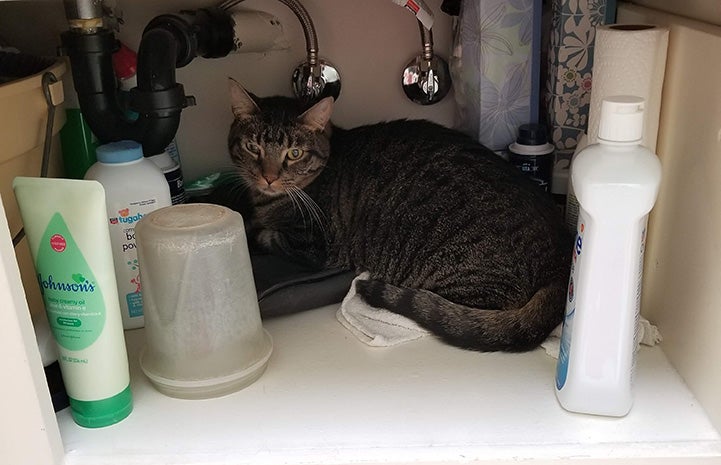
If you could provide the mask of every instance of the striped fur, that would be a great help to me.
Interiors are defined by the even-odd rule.
[[[571,240],[551,199],[514,168],[481,145],[459,132],[425,121],[392,121],[346,130],[332,126],[329,120],[332,101],[328,99],[305,111],[292,99],[277,97],[261,99],[252,97],[232,80],[231,97],[235,119],[229,135],[229,150],[240,180],[247,187],[254,209],[247,215],[250,233],[260,247],[318,267],[341,267],[371,274],[371,280],[358,283],[359,294],[370,304],[408,316],[453,345],[483,351],[523,351],[535,348],[562,319],[570,260]],[[304,157],[291,163],[287,150],[294,147],[303,150]],[[255,143],[262,147],[261,157],[249,151]]]

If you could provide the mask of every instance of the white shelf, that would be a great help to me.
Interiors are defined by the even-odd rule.
[[[680,457],[713,460],[721,457],[721,437],[659,348],[643,348],[639,354],[634,406],[628,417],[617,419],[571,414],[559,407],[552,389],[556,362],[541,349],[526,354],[484,354],[452,348],[430,337],[391,348],[370,348],[357,340],[335,320],[336,305],[266,321],[265,326],[274,338],[274,351],[265,374],[251,386],[226,397],[198,402],[164,397],[151,386],[138,367],[137,359],[144,337],[142,330],[127,332],[135,408],[130,417],[115,426],[94,430],[77,427],[67,409],[57,414],[68,465],[139,464],[279,464],[404,463],[417,462],[460,463],[474,460],[531,459],[558,461],[573,458],[631,458]]]

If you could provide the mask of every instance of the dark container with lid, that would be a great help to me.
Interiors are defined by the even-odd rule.
[[[554,146],[548,142],[546,127],[540,124],[524,124],[519,127],[519,134],[516,142],[509,145],[509,162],[531,178],[535,182],[546,192],[550,192],[550,187],[552,176],[554,161]]]

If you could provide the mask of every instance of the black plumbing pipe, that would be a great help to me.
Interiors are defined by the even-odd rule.
[[[78,33],[73,31],[64,32],[61,36],[64,52],[69,56],[75,88],[81,109],[92,131],[98,138],[101,143],[111,142],[125,138],[136,139],[139,135],[135,125],[125,118],[118,101],[115,89],[116,85],[112,64],[112,54],[120,47],[111,30],[99,29],[91,34]]]
[[[232,50],[234,37],[232,20],[228,14],[216,9],[206,9],[191,12],[192,22],[175,15],[162,15],[151,20],[143,34],[138,52],[137,87],[130,91],[130,108],[140,115],[135,121],[127,117],[119,102],[115,77],[112,65],[112,55],[120,47],[112,31],[100,28],[91,32],[67,31],[61,35],[63,49],[70,59],[75,88],[81,109],[91,129],[101,143],[105,143],[125,139],[135,140],[142,144],[145,155],[150,156],[161,153],[174,137],[180,122],[180,113],[184,107],[195,104],[194,98],[185,96],[183,86],[176,82],[175,69],[186,65],[197,55],[212,58],[225,56]]]
[[[145,156],[151,156],[162,152],[172,140],[178,128],[182,109],[194,101],[186,100],[182,85],[176,82],[175,74],[178,44],[172,32],[162,28],[153,28],[144,33],[138,52],[137,85],[130,93],[130,107],[140,115],[138,121],[142,131],[141,140]]]
[[[138,85],[141,90],[138,97],[142,108],[136,121],[128,118],[119,103],[114,72],[112,65],[112,54],[120,47],[112,32],[103,28],[91,34],[79,34],[71,31],[61,34],[63,46],[70,59],[75,89],[81,110],[92,131],[101,143],[130,139],[141,142],[145,155],[149,156],[161,153],[174,137],[180,121],[180,112],[187,104],[182,85],[175,83],[175,64],[160,63],[154,60],[159,56],[151,51],[156,48],[168,51],[173,51],[173,36],[163,31],[151,33],[152,45],[146,46],[146,57],[153,56],[139,63]]]

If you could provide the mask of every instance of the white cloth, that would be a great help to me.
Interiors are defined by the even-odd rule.
[[[431,333],[421,327],[414,321],[406,317],[387,310],[372,307],[365,303],[356,291],[356,281],[368,279],[369,273],[362,273],[353,280],[349,291],[343,300],[339,309],[336,314],[337,320],[361,341],[370,346],[379,347],[388,347],[418,339]],[[658,328],[642,317],[639,319],[640,344],[651,346],[661,342],[662,338]],[[541,345],[548,355],[554,358],[558,358],[562,325],[558,325]]]
[[[339,309],[336,314],[337,320],[361,341],[371,346],[378,347],[387,347],[418,339],[430,333],[407,317],[382,309],[372,307],[365,303],[361,297],[356,293],[356,281],[368,279],[369,273],[362,273],[353,280],[349,291],[343,300]]]
[[[662,341],[662,337],[657,327],[649,322],[646,318],[640,317],[639,320],[639,328],[640,336],[639,345],[641,344],[649,346],[654,346]],[[548,355],[557,359],[559,355],[562,330],[562,323],[553,330],[549,336],[541,345]]]

